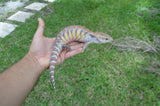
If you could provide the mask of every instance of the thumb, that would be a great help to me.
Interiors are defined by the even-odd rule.
[[[44,21],[40,18],[38,18],[39,24],[37,30],[35,34],[37,36],[42,36],[44,32],[45,26],[45,25]]]

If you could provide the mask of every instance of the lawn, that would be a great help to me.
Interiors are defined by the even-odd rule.
[[[86,50],[86,51],[67,60],[62,64],[56,67],[55,72],[55,77],[57,92],[55,93],[50,80],[49,70],[44,71],[32,91],[26,99],[23,105],[27,106],[38,105],[56,105],[79,105],[114,105],[118,106],[129,105],[160,105],[160,75],[156,73],[146,71],[141,69],[150,66],[152,62],[160,62],[160,55],[154,53],[139,51],[118,51],[115,47],[110,44],[103,44],[99,45],[91,44]],[[46,25],[44,35],[48,37],[56,37],[61,30],[67,26],[74,25],[81,25],[86,27],[95,32],[102,32],[107,33],[115,39],[126,37],[132,37],[143,40],[148,40],[153,41],[153,36],[160,36],[160,15],[159,11],[160,5],[160,0],[87,0],[59,0],[50,4],[45,8],[42,11],[38,12],[24,23],[15,23],[19,25],[14,32],[5,38],[0,40],[0,72],[2,72],[20,60],[28,51],[38,24],[37,20],[38,16],[44,19]],[[158,12],[153,12],[158,10]]]

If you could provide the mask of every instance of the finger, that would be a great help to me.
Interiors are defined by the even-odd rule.
[[[83,48],[84,44],[85,43],[80,43],[73,46],[70,46],[71,50],[74,50],[79,48]]]
[[[38,18],[39,24],[37,30],[35,34],[37,36],[42,36],[44,32],[45,25],[44,21],[40,18]]]
[[[67,59],[76,55],[82,52],[83,49],[81,48],[74,50],[67,53],[66,52],[65,59]]]

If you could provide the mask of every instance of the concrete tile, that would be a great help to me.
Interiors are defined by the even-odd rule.
[[[30,18],[30,16],[31,16],[35,13],[28,12],[18,11],[18,12],[9,17],[8,20],[12,20],[20,22],[26,22],[24,21],[28,18]]]
[[[33,3],[25,7],[27,9],[39,11],[47,5],[48,4],[36,2],[34,3]]]
[[[0,23],[0,37],[3,38],[10,34],[17,26],[17,25],[7,23],[1,22]]]
[[[49,2],[53,2],[57,0],[43,0]]]

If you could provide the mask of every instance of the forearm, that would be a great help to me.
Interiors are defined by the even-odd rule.
[[[42,69],[37,60],[30,55],[27,54],[25,57],[13,66],[0,75],[0,104],[3,106],[10,106],[19,105],[23,102],[25,98],[29,93],[37,81],[43,69]]]

